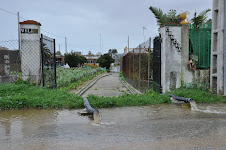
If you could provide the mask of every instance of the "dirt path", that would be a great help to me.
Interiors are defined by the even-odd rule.
[[[123,85],[120,81],[119,78],[119,73],[112,73],[112,75],[105,77],[102,78],[93,86],[86,92],[81,96],[85,97],[92,94],[92,95],[103,96],[110,97],[124,95],[125,93],[129,93],[129,92]]]

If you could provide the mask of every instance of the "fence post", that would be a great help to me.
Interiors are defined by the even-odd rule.
[[[140,76],[141,70],[141,45],[139,45],[139,92],[140,90],[140,86],[141,74]]]
[[[150,89],[150,55],[151,47],[150,49],[151,45],[151,38],[149,38],[149,45],[148,50],[149,54],[148,55],[148,89]]]
[[[57,84],[56,73],[56,54],[55,53],[56,53],[55,40],[54,38],[53,40],[54,48],[54,76],[55,84],[55,88],[57,88]]]
[[[41,72],[42,76],[42,80],[43,84],[42,83],[43,87],[45,86],[45,82],[44,71],[44,56],[43,43],[43,34],[41,34],[41,41],[40,39],[41,43],[41,52],[42,58],[41,56],[42,60],[40,61],[42,61],[41,65],[42,63],[42,74]]]
[[[129,64],[128,62],[129,66],[129,77],[128,78],[130,82],[130,54],[129,54],[128,58]]]

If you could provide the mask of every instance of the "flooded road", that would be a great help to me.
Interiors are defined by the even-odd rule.
[[[141,107],[130,107],[106,109],[100,109],[102,116],[102,122],[100,125],[94,124],[92,120],[85,116],[80,116],[76,113],[80,110],[48,110],[32,109],[20,110],[0,111],[0,150],[16,150],[27,149],[31,150],[50,149],[59,150],[63,149],[68,150],[75,150],[79,149],[83,150],[90,149],[94,150],[105,149],[115,150],[120,149],[151,149],[155,150],[160,149],[171,149],[175,150],[180,149],[189,150],[194,149],[200,150],[213,149],[222,150],[226,148],[226,114],[206,113],[197,111],[193,111],[189,108],[182,108],[176,105],[162,104],[164,105],[157,105]],[[225,104],[213,104],[211,105],[197,105],[201,109],[205,109],[208,107],[225,109]]]

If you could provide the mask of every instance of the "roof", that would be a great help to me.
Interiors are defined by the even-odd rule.
[[[42,25],[38,22],[33,20],[27,20],[19,23],[20,24],[31,24],[40,25],[40,26]]]

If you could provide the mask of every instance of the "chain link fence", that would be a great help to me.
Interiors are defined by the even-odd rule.
[[[14,82],[16,79],[21,78],[24,80],[28,80],[37,84],[39,84],[41,80],[40,81],[41,71],[41,63],[40,40],[33,41],[31,40],[22,40],[20,44],[19,44],[18,40],[11,40],[7,41],[0,41],[0,83],[10,82]],[[21,50],[19,50],[19,47],[21,47]]]
[[[8,81],[13,82],[16,78],[16,76],[20,76],[21,74],[21,60],[20,53],[18,47],[18,40],[11,40],[7,41],[0,41],[0,82],[6,82]]]
[[[150,48],[143,48],[139,47],[141,48],[135,48],[127,53],[123,58],[122,61],[122,71],[123,75],[127,82],[140,91],[144,93],[146,90],[154,88],[153,87],[152,79],[153,73],[153,55]]]

